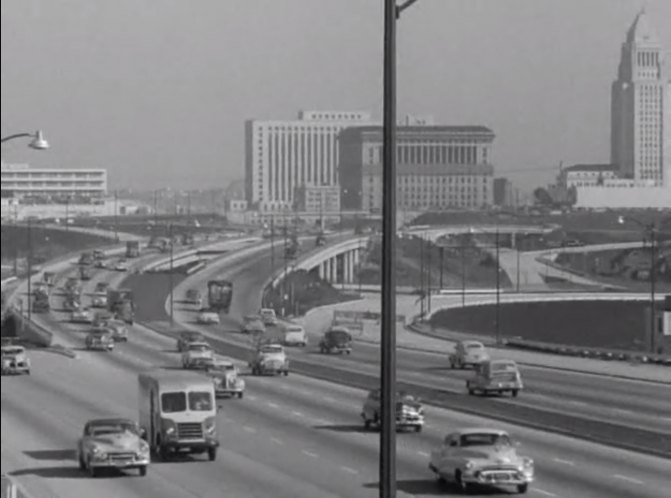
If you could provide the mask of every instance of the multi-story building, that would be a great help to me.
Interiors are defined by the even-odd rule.
[[[295,197],[295,210],[299,212],[310,214],[323,213],[332,213],[340,211],[340,186],[311,186],[303,185],[296,188]]]
[[[567,189],[574,187],[582,187],[603,185],[605,181],[619,178],[619,169],[617,165],[611,164],[577,164],[566,168],[562,168],[557,180],[559,185]]]
[[[82,200],[103,199],[107,194],[107,171],[103,169],[72,169],[50,168],[32,168],[25,164],[7,164],[3,160],[1,170],[1,195],[3,199],[12,198],[21,201],[36,203],[76,202]]]
[[[366,124],[371,121],[371,114],[367,112],[329,111],[301,111],[297,120],[285,121],[272,121],[248,120],[245,126],[246,154],[245,188],[246,196],[249,206],[263,212],[277,212],[292,208],[296,186],[338,186],[339,142],[339,132],[348,126]]]
[[[437,210],[451,208],[478,208],[491,205],[493,200],[493,167],[491,163],[494,134],[489,128],[482,126],[398,126],[397,131],[397,206],[403,210]],[[382,205],[382,129],[379,125],[347,128],[340,133],[340,158],[339,169],[343,208],[378,212]]]
[[[513,189],[512,182],[506,178],[495,178],[493,181],[493,202],[495,206],[506,207],[512,206],[514,202],[513,195]]]
[[[647,13],[643,10],[638,15],[629,29],[622,47],[617,80],[612,84],[611,115],[611,162],[618,165],[621,177],[636,180],[652,180],[657,185],[671,187],[671,83],[665,62],[665,54],[659,37],[651,27]]]

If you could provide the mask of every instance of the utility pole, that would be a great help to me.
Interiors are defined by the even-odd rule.
[[[495,326],[496,342],[497,346],[500,346],[500,272],[500,245],[499,236],[500,238],[498,221],[497,219],[495,236],[496,252],[496,298],[495,321]]]
[[[118,193],[116,189],[114,191],[114,225],[115,241],[117,242],[119,241],[118,230]]]
[[[462,244],[461,248],[461,284],[462,290],[461,294],[462,298],[462,307],[465,307],[466,283],[466,269],[465,252],[466,248],[465,244]]]
[[[427,313],[430,314],[431,312],[431,293],[432,289],[431,284],[431,280],[432,275],[431,270],[431,256],[432,246],[430,238],[427,238],[427,275],[426,279],[427,285],[427,294],[428,298],[427,307]]]
[[[424,276],[425,272],[424,265],[424,239],[422,234],[420,241],[420,298],[421,316],[423,320],[425,314],[424,303]]]
[[[28,320],[31,321],[32,309],[32,287],[31,289],[32,281],[32,221],[30,217],[28,217],[27,222],[27,243],[28,247],[27,268],[28,275],[27,276],[27,297],[28,305],[27,310]]]
[[[173,279],[174,261],[174,248],[173,229],[173,225],[171,222],[169,225],[170,253],[170,266],[169,275],[170,297],[170,327],[172,330],[174,323],[174,283]]]
[[[655,227],[653,223],[649,226],[651,246],[651,258],[650,281],[650,341],[651,353],[655,354],[656,343],[655,316],[655,302],[656,298],[655,294],[656,290],[656,277],[655,273],[656,253],[656,246]]]
[[[440,270],[439,285],[441,292],[444,288],[443,281],[444,257],[444,246],[440,246],[439,253],[439,260]]]

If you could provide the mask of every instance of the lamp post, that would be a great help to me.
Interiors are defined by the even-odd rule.
[[[396,21],[404,10],[417,1],[407,0],[399,6],[395,0],[384,0],[384,51],[383,78],[384,84],[383,115],[382,232],[382,259],[381,272],[382,276],[381,309],[381,415],[379,473],[379,497],[384,498],[396,498],[396,432],[395,409],[396,373],[396,342],[395,331],[396,309],[395,291],[396,283],[394,267],[396,250],[396,87]]]
[[[169,277],[170,295],[170,327],[172,330],[174,323],[174,284],[173,280],[174,258],[174,250],[173,227],[173,223],[169,223],[169,228],[170,257]]]
[[[114,191],[114,225],[115,241],[117,242],[119,241],[118,230],[118,193],[116,189]]]
[[[495,237],[496,268],[496,296],[495,319],[495,325],[496,345],[500,346],[500,273],[500,236],[498,218],[497,219]]]
[[[629,221],[637,224],[642,227],[644,231],[643,242],[643,248],[645,248],[645,234],[649,234],[650,246],[650,295],[650,328],[649,332],[650,336],[650,352],[655,354],[655,322],[656,280],[655,270],[656,258],[656,237],[657,227],[655,222],[645,223],[631,216],[618,216],[618,223],[623,224]]]
[[[29,147],[38,150],[45,150],[49,148],[49,143],[44,139],[43,134],[41,130],[38,130],[34,133],[20,133],[14,134],[1,138],[0,143],[5,143],[12,140],[20,138],[31,138],[34,139],[30,142]]]
[[[27,223],[27,242],[28,248],[27,263],[27,298],[28,302],[27,307],[27,313],[28,321],[32,320],[31,319],[32,309],[32,287],[31,289],[32,281],[32,222],[31,218],[28,218]]]

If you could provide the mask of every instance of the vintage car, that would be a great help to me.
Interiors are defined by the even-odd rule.
[[[77,298],[70,297],[66,297],[63,302],[63,309],[67,311],[72,311],[79,310],[81,307],[81,303],[79,299]]]
[[[115,347],[115,343],[111,333],[105,329],[100,330],[93,330],[87,335],[85,341],[86,349],[93,350],[112,351]]]
[[[286,376],[289,374],[289,362],[286,356],[283,346],[279,344],[265,343],[267,344],[259,344],[253,358],[249,363],[252,370],[252,375],[273,375],[282,374]]]
[[[80,323],[91,324],[93,320],[92,312],[87,308],[80,308],[72,311],[70,319],[71,323]]]
[[[220,319],[219,315],[216,310],[206,308],[202,308],[199,312],[197,318],[197,323],[202,324],[220,324]]]
[[[216,358],[207,368],[207,372],[213,379],[216,396],[228,396],[242,398],[245,390],[245,381],[239,375],[239,370],[232,361]]]
[[[91,307],[96,308],[107,308],[108,303],[107,299],[107,295],[104,291],[99,293],[94,293],[91,299]]]
[[[265,333],[265,326],[262,319],[259,315],[248,315],[244,317],[243,322],[241,326],[241,332],[245,334],[256,335]]]
[[[517,396],[519,391],[523,389],[523,386],[519,369],[517,363],[511,360],[488,360],[478,365],[474,373],[473,377],[466,381],[466,387],[470,395],[478,393],[482,394],[495,393],[502,394],[509,391],[513,397]]]
[[[187,290],[185,297],[185,303],[194,305],[198,307],[202,307],[202,296],[201,292],[197,289],[192,288]]]
[[[484,345],[480,341],[464,340],[456,343],[454,352],[449,355],[450,368],[464,368],[469,365],[474,366],[490,359]]]
[[[128,342],[129,329],[127,324],[121,320],[111,319],[113,320],[109,320],[104,328],[104,330],[108,331],[111,335],[113,340],[117,342]]]
[[[472,428],[460,430],[447,435],[440,447],[431,452],[429,468],[441,482],[452,481],[463,491],[467,491],[470,485],[491,486],[515,486],[518,493],[526,493],[529,485],[534,479],[534,461],[528,457],[518,456],[516,446],[506,432],[500,430]]]
[[[206,342],[191,342],[182,354],[182,365],[184,369],[207,368],[213,362],[214,353],[210,345]]]
[[[418,398],[402,391],[396,392],[395,415],[397,429],[413,429],[417,432],[421,432],[424,422],[424,411],[421,402]],[[364,403],[361,415],[363,419],[365,428],[369,429],[373,426],[379,426],[381,418],[380,413],[381,393],[379,389],[375,389],[370,391]]]
[[[259,312],[262,321],[265,326],[276,326],[278,322],[276,314],[274,309],[268,308],[262,308]]]
[[[143,438],[143,433],[138,424],[128,419],[117,418],[89,420],[85,425],[82,436],[77,443],[77,458],[80,469],[88,471],[92,477],[97,477],[101,469],[107,468],[124,469],[137,469],[140,476],[145,476],[151,459],[149,445]]]
[[[30,361],[23,346],[12,344],[4,344],[1,348],[1,362],[2,360],[1,371],[2,375],[26,374],[30,375]]]
[[[97,311],[94,316],[92,324],[95,329],[101,329],[107,326],[110,321],[114,319],[114,315],[109,311],[105,310],[106,311]]]
[[[106,294],[109,287],[109,283],[107,282],[98,282],[96,285],[94,292],[96,294],[101,293],[105,293],[106,296]]]
[[[94,267],[98,269],[109,269],[109,263],[103,259],[99,259],[94,262]]]
[[[320,341],[319,345],[319,349],[322,354],[338,353],[339,354],[351,354],[352,348],[352,336],[347,328],[340,326],[334,326],[326,332]]]
[[[187,350],[188,346],[193,343],[198,343],[205,342],[205,338],[202,333],[194,331],[184,331],[179,334],[177,341],[177,349],[179,352],[183,352]]]
[[[129,270],[129,266],[128,262],[124,259],[119,259],[115,264],[113,269],[116,271],[121,272],[125,272]]]
[[[286,346],[291,346],[306,347],[308,343],[308,338],[305,330],[302,326],[295,324],[290,324],[284,327],[283,334],[283,344]]]

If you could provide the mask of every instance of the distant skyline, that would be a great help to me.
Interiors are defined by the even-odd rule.
[[[117,0],[111,3],[92,0],[2,0],[1,134],[43,129],[53,148],[38,154],[17,141],[2,147],[3,160],[38,166],[108,168],[110,188],[217,188],[244,176],[244,123],[246,119],[292,119],[300,109],[368,109],[380,118],[382,98],[382,2],[354,0],[250,0],[242,2],[163,0]],[[552,180],[560,163],[608,162],[610,153],[610,84],[616,76],[621,44],[631,23],[644,4],[668,54],[671,46],[671,0],[589,0],[421,0],[405,13],[398,27],[398,114],[432,115],[440,125],[486,125],[495,131],[494,160],[497,176],[509,176],[517,186],[527,190]]]

